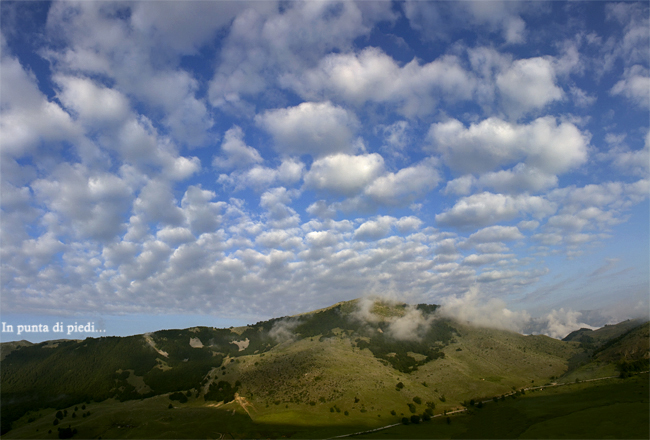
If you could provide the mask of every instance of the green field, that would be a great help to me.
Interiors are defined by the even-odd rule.
[[[449,425],[444,417],[435,418],[430,422],[398,426],[369,434],[354,436],[354,438],[415,438],[613,438],[650,438],[649,398],[648,373],[628,379],[615,379],[546,388],[540,391],[530,392],[516,399],[508,398],[504,401],[486,403],[482,408],[473,408],[467,414],[451,416]]]

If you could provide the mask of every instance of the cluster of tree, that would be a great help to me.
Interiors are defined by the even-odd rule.
[[[204,399],[207,401],[222,401],[226,403],[233,401],[235,397],[235,393],[237,392],[239,387],[236,383],[233,387],[228,381],[220,381],[217,383],[212,383],[207,393],[205,394]]]
[[[636,373],[650,370],[650,359],[639,359],[634,361],[629,361],[623,360],[617,364],[617,368],[620,373],[620,377],[629,377]]]

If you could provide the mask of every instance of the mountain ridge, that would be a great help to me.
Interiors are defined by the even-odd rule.
[[[193,327],[186,329],[168,329],[136,336],[90,338],[80,341],[59,341],[55,347],[44,350],[48,343],[23,345],[7,354],[2,363],[2,433],[9,432],[12,423],[26,414],[46,407],[65,408],[84,402],[148,400],[156,403],[163,395],[187,405],[214,408],[234,401],[253,423],[297,422],[305,417],[323,424],[341,423],[341,416],[371,426],[382,417],[425,410],[448,411],[458,408],[471,399],[502,395],[532,384],[543,384],[593,362],[610,365],[617,363],[611,357],[593,360],[594,350],[575,340],[563,341],[540,335],[523,335],[510,331],[476,327],[441,316],[436,305],[411,305],[389,301],[357,299],[299,315],[277,318],[238,328]],[[630,333],[629,323],[613,327],[606,331],[616,337]],[[612,344],[615,349],[628,343],[624,338]]]

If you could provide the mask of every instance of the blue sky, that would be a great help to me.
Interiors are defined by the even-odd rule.
[[[648,201],[650,76],[648,2],[372,2],[90,2],[2,2],[0,92],[2,248],[1,289],[2,321],[13,324],[96,322],[114,336],[195,325],[231,326],[315,309],[362,296],[379,295],[404,301],[442,304],[450,314],[470,321],[560,337],[576,328],[648,315],[649,276]],[[30,334],[27,340],[53,339],[51,334]],[[2,333],[3,341],[25,337]]]

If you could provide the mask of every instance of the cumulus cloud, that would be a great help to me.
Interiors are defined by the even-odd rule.
[[[332,54],[320,61],[318,68],[309,70],[301,76],[286,76],[282,83],[309,99],[325,94],[355,105],[360,105],[368,101],[380,103],[392,103],[397,105],[400,113],[409,117],[430,114],[440,100],[454,101],[471,98],[474,87],[474,80],[470,74],[464,70],[456,56],[447,55],[422,66],[416,58],[401,68],[395,60],[377,48],[367,48],[358,54]],[[399,127],[393,125],[393,132]]]
[[[263,162],[262,158],[258,151],[254,148],[246,145],[243,139],[244,135],[243,131],[239,126],[234,126],[225,133],[221,148],[223,155],[215,157],[212,162],[213,166],[220,168],[238,168]]]
[[[275,147],[280,153],[295,154],[309,154],[315,157],[320,157],[335,153],[354,153],[353,137],[358,125],[358,120],[354,114],[329,102],[305,102],[297,106],[283,109],[269,110],[255,117],[257,124],[269,132],[274,137]]]
[[[462,228],[486,226],[492,224],[513,219],[522,214],[527,214],[539,219],[546,217],[556,212],[558,205],[542,197],[525,195],[511,196],[484,192],[479,194],[461,198],[451,209],[436,215],[435,219],[438,224]]]
[[[441,154],[447,165],[456,170],[468,173],[477,173],[493,171],[497,167],[522,161],[527,165],[548,174],[564,173],[584,163],[587,159],[589,138],[570,122],[558,122],[552,117],[541,117],[528,124],[519,124],[511,123],[492,117],[466,128],[460,121],[453,119],[431,125],[428,138],[432,141],[434,150]]]
[[[552,102],[563,98],[564,93],[556,84],[554,69],[551,60],[547,58],[538,57],[534,58],[516,60],[507,70],[497,75],[496,84],[502,99],[505,112],[515,119],[533,110],[542,109]]]
[[[246,99],[262,94],[267,87],[275,85],[279,77],[283,86],[287,83],[281,79],[288,75],[294,75],[313,66],[323,56],[333,51],[346,52],[352,48],[354,39],[370,32],[374,23],[386,20],[394,20],[396,16],[390,4],[382,2],[376,3],[336,1],[327,3],[309,2],[292,2],[281,7],[274,2],[255,3],[255,7],[238,14],[233,22],[221,53],[220,63],[210,84],[209,96],[213,106],[236,111],[251,112],[251,106]]]
[[[365,189],[364,193],[371,199],[376,202],[381,204],[402,206],[407,205],[417,198],[423,195],[437,186],[440,179],[434,160],[426,160],[414,165],[400,170],[396,173],[389,173],[376,179]]]
[[[357,228],[354,234],[355,238],[359,240],[376,240],[387,236],[396,220],[394,217],[388,216],[380,216],[372,220],[366,221]]]
[[[487,227],[480,230],[475,233],[471,234],[464,244],[467,245],[472,245],[485,243],[502,242],[513,241],[525,238],[520,232],[517,227],[511,226],[490,226],[492,227]]]
[[[0,74],[2,78],[0,85],[0,131],[2,131],[2,150],[3,154],[19,158],[34,152],[43,142],[52,142],[73,141],[78,140],[81,133],[80,128],[75,125],[70,115],[57,104],[48,100],[39,90],[34,74],[24,69],[18,59],[10,56],[4,48],[0,62]]]
[[[344,154],[338,154],[315,160],[304,178],[306,187],[350,196],[358,193],[383,172],[384,164],[383,158],[377,153],[355,156]]]

